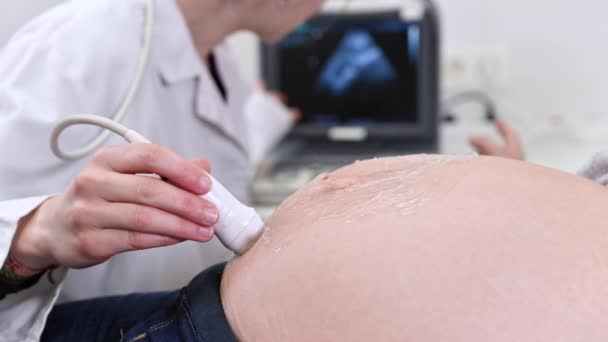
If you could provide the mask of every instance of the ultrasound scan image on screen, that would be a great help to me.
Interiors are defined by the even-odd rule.
[[[327,20],[317,19],[305,24],[281,42],[279,46],[279,67],[278,80],[279,87],[288,97],[290,106],[297,107],[303,112],[303,124],[312,124],[324,126],[346,125],[371,126],[382,124],[418,124],[418,62],[420,39],[419,25],[412,23],[406,23],[396,19],[371,19],[343,20],[332,22],[328,31],[324,31],[328,25]],[[320,32],[325,32],[319,39],[310,38]]]

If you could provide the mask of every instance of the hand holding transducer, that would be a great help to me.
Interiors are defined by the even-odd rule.
[[[34,212],[22,220],[11,249],[11,256],[31,268],[42,269],[52,265],[60,265],[75,268],[83,268],[101,263],[117,254],[125,252],[173,245],[188,240],[208,242],[214,235],[213,225],[217,222],[219,214],[215,206],[200,196],[210,192],[212,181],[208,174],[209,164],[203,160],[190,161],[160,146],[149,144],[130,144],[124,146],[104,148],[98,151],[92,160],[78,176],[65,192],[51,198],[45,202]],[[155,174],[165,178],[167,182],[155,177],[142,176],[141,174]]]

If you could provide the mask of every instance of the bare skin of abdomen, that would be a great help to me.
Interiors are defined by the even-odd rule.
[[[573,341],[608,341],[608,193],[605,188],[581,178],[525,163],[491,158],[470,157],[415,156],[361,162],[321,177],[283,203],[269,222],[266,233],[250,252],[229,264],[222,283],[222,300],[231,326],[241,341],[448,341],[452,342]]]

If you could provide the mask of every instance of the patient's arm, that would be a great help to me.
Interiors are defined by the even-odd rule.
[[[267,232],[250,253],[234,261],[227,270],[222,285],[222,296],[228,319],[242,341],[501,341],[608,341],[608,193],[592,182],[555,171],[519,162],[488,158],[409,157],[361,162],[316,180],[302,191],[288,199],[270,220]]]

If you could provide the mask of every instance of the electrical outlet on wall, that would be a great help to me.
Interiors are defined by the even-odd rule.
[[[443,88],[448,95],[462,91],[473,90],[483,91],[489,94],[496,94],[508,89],[510,84],[510,67],[508,49],[503,47],[478,46],[469,48],[457,49],[448,49],[445,54],[442,63]]]

